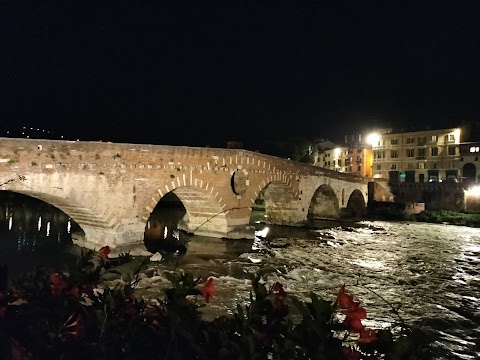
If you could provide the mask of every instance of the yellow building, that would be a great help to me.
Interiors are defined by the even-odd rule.
[[[390,183],[407,182],[439,182],[447,180],[452,181],[459,181],[461,177],[459,170],[460,153],[459,148],[461,133],[459,128],[393,133],[385,133],[377,136],[372,146],[373,154],[372,168],[373,177],[389,179]]]
[[[344,146],[322,151],[317,158],[315,165],[325,168],[342,172],[354,174],[366,177],[372,177],[372,150],[370,147],[363,145],[359,145],[356,147],[350,147]]]

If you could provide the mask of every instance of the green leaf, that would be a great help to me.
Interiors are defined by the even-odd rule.
[[[312,317],[312,316],[310,312],[306,306],[303,304],[305,303],[292,296],[290,298],[295,307],[300,311],[304,318],[308,318],[311,319]]]

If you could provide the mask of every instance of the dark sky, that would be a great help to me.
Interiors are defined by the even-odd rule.
[[[338,139],[351,127],[382,126],[432,128],[457,126],[460,122],[480,120],[480,63],[479,59],[480,1],[340,1],[184,1],[20,0],[0,0],[0,121],[3,127],[18,123],[47,128],[71,138],[125,142],[201,146],[224,146],[228,139],[244,140],[247,148],[260,148],[266,140],[295,136],[311,136]]]

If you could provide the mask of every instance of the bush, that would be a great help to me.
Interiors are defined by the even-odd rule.
[[[124,284],[111,287],[102,287],[102,276],[115,271],[115,262],[130,261],[129,255],[114,260],[108,258],[109,248],[104,246],[98,252],[84,251],[74,267],[63,272],[50,268],[42,267],[17,279],[11,288],[0,294],[0,323],[6,324],[7,334],[3,339],[13,339],[25,347],[33,359],[243,359],[427,359],[421,338],[402,323],[401,332],[394,336],[390,330],[366,329],[361,320],[367,317],[366,310],[341,286],[337,296],[333,301],[323,300],[312,292],[309,301],[304,302],[285,292],[282,285],[278,282],[267,288],[259,275],[253,276],[250,303],[246,306],[238,306],[234,315],[222,315],[211,321],[202,320],[199,308],[207,305],[215,295],[214,278],[195,278],[189,273],[165,273],[172,285],[165,293],[165,297],[151,302],[134,298],[134,290],[139,276],[123,276]],[[293,321],[293,312],[299,313],[299,319]]]

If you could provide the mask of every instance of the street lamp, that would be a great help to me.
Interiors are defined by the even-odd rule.
[[[372,146],[378,145],[380,139],[380,135],[376,133],[372,133],[368,135],[367,135],[366,139],[367,143],[368,144]]]

